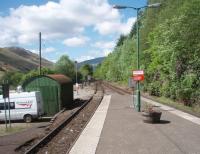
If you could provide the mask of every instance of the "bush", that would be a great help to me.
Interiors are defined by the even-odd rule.
[[[177,98],[177,89],[179,89],[179,87],[177,82],[172,82],[172,85],[171,83],[169,91],[170,93],[170,98],[174,100],[178,99]]]
[[[148,91],[150,95],[156,96],[160,96],[160,88],[159,90],[160,86],[160,83],[157,81],[150,83],[148,87]]]
[[[197,105],[200,106],[200,90],[195,90],[197,91],[193,91],[191,95],[192,100],[196,106]]]
[[[188,88],[184,88],[186,89],[181,89],[177,90],[177,96],[180,101],[184,103],[184,105],[188,106],[192,106],[193,103],[195,103],[191,101],[191,96],[194,91],[195,90]]]
[[[198,101],[198,92],[199,90],[197,89],[198,85],[198,78],[196,74],[190,73],[185,75],[184,75],[181,80],[180,83],[180,87],[177,91],[177,95],[178,99],[186,105],[189,106],[191,106]]]
[[[168,81],[166,82],[164,82],[160,88],[161,89],[160,92],[161,90],[161,95],[166,97],[170,97],[171,93],[170,95],[170,85]]]

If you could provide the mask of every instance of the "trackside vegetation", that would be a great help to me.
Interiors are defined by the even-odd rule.
[[[52,68],[48,68],[42,67],[41,73],[42,75],[53,74],[63,74],[71,78],[75,84],[76,80],[75,63],[75,62],[69,59],[70,58],[66,55],[62,55],[54,65]],[[15,89],[18,85],[20,85],[26,80],[32,77],[40,75],[39,74],[39,70],[37,69],[27,72],[13,71],[7,71],[0,80],[0,83],[7,82],[10,84],[11,88],[11,89]],[[77,77],[78,83],[85,81],[87,76],[93,74],[93,70],[92,66],[88,64],[83,64],[77,71]]]
[[[139,20],[140,30],[140,69],[145,70],[145,79],[142,85],[142,90],[149,93],[150,95],[169,98],[175,101],[180,102],[187,106],[200,107],[200,28],[200,0],[148,0],[149,4],[158,2],[163,4],[160,8],[153,9],[149,8],[140,12]],[[132,70],[136,68],[136,27],[134,23],[131,32],[127,35],[121,35],[115,47],[113,52],[109,54],[102,64],[97,67],[95,74],[97,78],[105,79],[111,81],[127,84],[129,78],[132,74]]]

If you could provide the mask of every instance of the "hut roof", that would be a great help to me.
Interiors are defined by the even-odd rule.
[[[24,83],[22,85],[23,88],[29,83],[38,78],[45,77],[49,78],[59,83],[60,84],[72,83],[72,80],[68,77],[64,75],[60,74],[51,74],[47,75],[41,75],[32,77],[24,81]]]
[[[72,80],[68,77],[62,74],[48,74],[50,75],[46,75],[46,76],[51,78],[55,80],[61,84],[66,83],[72,82]]]

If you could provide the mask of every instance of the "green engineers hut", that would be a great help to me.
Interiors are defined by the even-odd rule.
[[[45,114],[49,116],[52,115],[53,115],[60,111],[61,109],[69,107],[73,102],[73,84],[72,80],[68,77],[64,75],[60,74],[54,74],[50,75],[41,75],[30,78],[24,82],[22,86],[25,92],[26,91],[40,91],[42,96],[43,102],[43,107]]]

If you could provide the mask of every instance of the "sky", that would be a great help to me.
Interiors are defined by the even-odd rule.
[[[0,47],[4,47],[15,46],[24,48],[38,54],[39,52],[39,32],[42,32],[42,56],[50,61],[55,62],[63,55],[68,55],[71,60],[75,60],[79,62],[99,57],[107,56],[111,52],[112,52],[117,40],[121,34],[128,34],[133,24],[136,20],[136,11],[130,9],[122,10],[117,10],[112,8],[114,4],[138,7],[145,6],[148,0],[50,0],[52,1],[44,0],[1,0],[0,9]]]

